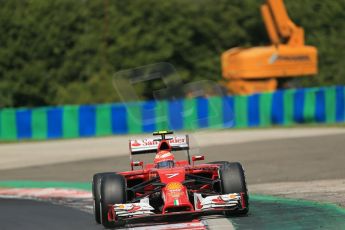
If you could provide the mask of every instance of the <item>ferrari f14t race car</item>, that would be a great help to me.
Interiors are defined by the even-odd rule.
[[[241,215],[248,213],[249,204],[244,172],[241,163],[221,161],[202,164],[196,164],[196,161],[204,160],[204,156],[193,155],[190,160],[189,149],[189,135],[175,135],[170,131],[160,131],[152,134],[159,137],[129,141],[131,171],[98,173],[93,176],[92,188],[94,203],[94,215],[97,223],[101,223],[106,227],[120,227],[128,223],[148,221],[160,221],[166,218],[175,220],[182,217],[193,218],[197,216],[210,214]],[[144,165],[142,161],[133,161],[133,155],[155,153],[154,162]],[[175,160],[175,151],[185,151],[188,159],[179,161]]]

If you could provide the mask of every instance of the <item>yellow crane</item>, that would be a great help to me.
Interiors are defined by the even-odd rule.
[[[233,94],[250,94],[258,92],[273,91],[284,86],[287,79],[316,74],[318,72],[317,65],[317,49],[312,46],[306,46],[304,43],[304,30],[293,23],[287,14],[283,0],[267,0],[261,7],[261,12],[267,32],[272,45],[267,46],[247,48],[233,48],[223,53],[221,57],[222,69],[222,73],[223,77],[226,81],[226,86],[229,92]]]

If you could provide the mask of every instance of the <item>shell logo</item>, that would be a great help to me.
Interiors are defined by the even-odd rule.
[[[171,182],[167,184],[166,187],[167,190],[180,190],[184,187],[183,186],[181,183],[177,182]]]

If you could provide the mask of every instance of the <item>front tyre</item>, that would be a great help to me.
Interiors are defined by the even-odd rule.
[[[100,194],[101,192],[100,207],[100,218],[102,223],[104,227],[109,228],[120,227],[124,225],[123,221],[114,220],[109,220],[108,217],[109,206],[115,204],[121,204],[126,203],[126,183],[125,179],[122,175],[114,174],[106,175],[102,177],[101,183],[101,187]]]
[[[219,170],[220,184],[220,189],[222,194],[237,193],[243,193],[244,205],[245,207],[241,209],[234,211],[226,211],[225,214],[227,216],[234,215],[243,215],[248,213],[249,209],[249,199],[246,185],[245,176],[243,168],[241,164],[237,162],[222,162]]]
[[[105,173],[100,173],[94,174],[92,182],[92,189],[93,201],[93,205],[95,221],[99,224],[101,223],[100,216],[100,190],[102,177],[106,175],[113,174],[115,173],[111,172],[103,172]]]

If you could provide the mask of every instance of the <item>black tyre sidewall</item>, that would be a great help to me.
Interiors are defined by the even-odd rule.
[[[100,173],[94,174],[92,182],[92,191],[94,206],[94,213],[95,221],[100,224],[101,223],[100,216],[100,194],[101,180],[104,175],[113,174],[115,173],[113,172],[102,172],[104,173]]]
[[[219,171],[221,193],[223,194],[236,193],[244,193],[244,200],[246,207],[246,208],[238,211],[234,213],[235,212],[225,212],[226,215],[241,214],[246,214],[249,210],[249,199],[247,191],[246,183],[245,178],[244,171],[241,164],[237,162],[224,162],[224,164],[221,164]]]
[[[107,212],[108,214],[108,205],[119,204],[126,203],[127,198],[126,197],[126,183],[125,178],[121,175],[115,174],[111,174],[113,175],[104,175],[102,178],[101,182],[100,197],[101,197],[100,202],[100,207],[101,213],[100,218],[103,225],[108,228],[117,227],[123,226],[124,223],[120,221],[113,222],[109,222],[108,219]]]

